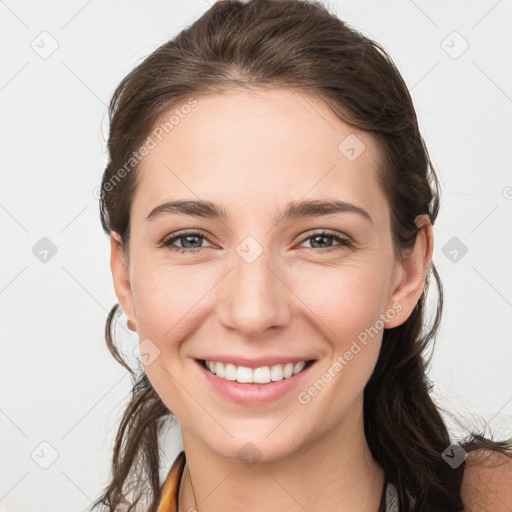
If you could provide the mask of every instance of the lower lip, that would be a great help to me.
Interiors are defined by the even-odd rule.
[[[195,360],[210,386],[221,395],[235,402],[247,405],[264,405],[276,400],[284,396],[299,386],[316,362],[303,369],[300,373],[288,378],[266,384],[242,383],[235,381],[231,381],[214,375],[204,367],[202,361]]]

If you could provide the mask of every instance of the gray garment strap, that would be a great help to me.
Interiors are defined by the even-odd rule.
[[[386,506],[385,508],[386,512],[399,512],[399,502],[398,493],[396,488],[393,484],[388,482],[386,489],[386,496],[385,500]],[[410,501],[412,506],[414,505],[415,499],[411,496],[409,492],[406,493]]]
[[[388,483],[386,490],[386,499],[385,497],[386,509],[385,507],[386,512],[399,512],[399,503],[397,491],[395,487],[392,483]]]

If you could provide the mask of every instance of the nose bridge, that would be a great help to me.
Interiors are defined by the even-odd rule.
[[[228,280],[224,288],[224,299],[221,307],[220,318],[225,327],[234,328],[246,337],[255,336],[262,333],[269,327],[273,327],[285,324],[289,317],[289,306],[286,296],[286,288],[276,276],[275,266],[270,251],[266,249],[252,237],[247,237],[237,246],[233,256],[233,270],[227,275]]]

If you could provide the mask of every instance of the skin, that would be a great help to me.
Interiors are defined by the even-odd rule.
[[[251,91],[239,90],[200,96],[197,105],[141,162],[132,208],[129,264],[124,263],[117,235],[111,234],[111,265],[117,299],[141,341],[148,339],[159,355],[146,368],[147,376],[164,403],[179,419],[187,461],[179,493],[179,510],[185,511],[194,506],[191,479],[199,512],[242,509],[248,511],[377,511],[383,485],[383,470],[372,458],[364,436],[362,407],[364,387],[376,365],[383,329],[307,404],[301,404],[296,396],[317,381],[350,346],[357,336],[398,303],[402,309],[391,318],[386,314],[385,328],[401,325],[411,313],[421,295],[433,248],[433,232],[427,216],[419,216],[415,222],[420,229],[413,251],[400,261],[395,258],[391,239],[389,206],[376,178],[381,154],[372,136],[344,124],[317,97],[280,89],[260,89]],[[304,386],[267,405],[249,406],[229,401],[210,389],[193,358],[213,352],[221,354],[244,354],[250,357],[279,354],[310,355],[318,360]],[[373,221],[351,212],[276,222],[278,214],[290,200],[328,198],[346,201],[367,210]],[[222,220],[171,214],[162,215],[149,222],[145,218],[154,207],[177,198],[209,200],[225,208],[229,216]],[[193,239],[200,252],[177,253],[157,244],[184,228],[202,230],[207,239]],[[248,264],[235,250],[249,234],[264,250],[256,260]],[[349,134],[355,134],[365,145],[364,151],[352,162],[337,147]],[[248,467],[238,459],[238,451],[250,441],[262,455],[255,465]],[[353,248],[345,247],[332,238],[310,239],[324,228],[353,239]],[[178,239],[173,245],[183,248],[188,240]]]

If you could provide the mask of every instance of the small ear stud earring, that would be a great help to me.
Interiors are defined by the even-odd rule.
[[[134,324],[129,318],[127,321],[128,328],[134,332],[136,332],[136,329]]]

